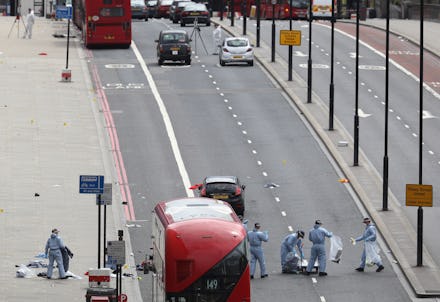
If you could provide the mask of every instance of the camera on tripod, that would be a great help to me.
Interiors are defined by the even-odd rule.
[[[198,22],[198,18],[197,16],[194,20],[193,26],[194,24],[194,30],[200,31],[200,28]]]

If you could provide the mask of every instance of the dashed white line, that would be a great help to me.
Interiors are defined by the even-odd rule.
[[[415,133],[412,133],[413,137],[417,137],[419,136]]]
[[[263,176],[267,177],[268,175],[264,170],[262,173]]]
[[[400,116],[396,116],[397,121],[398,120],[401,120],[401,117]]]
[[[239,120],[237,123],[240,127],[242,124]]]
[[[227,109],[232,110],[232,107],[230,106],[227,107],[229,108]]]
[[[218,87],[216,87],[216,90],[220,90],[220,88]]]
[[[242,133],[245,135],[247,135],[247,131],[243,130]]]
[[[222,93],[218,94],[223,97],[225,95]]]
[[[311,278],[312,282],[313,283],[317,283],[317,279],[313,277]]]
[[[281,215],[285,217],[287,215],[285,211],[281,211]]]
[[[257,154],[257,151],[256,150],[252,150],[253,155],[254,154]]]
[[[261,166],[262,164],[262,162],[258,160],[257,163],[257,165]]]
[[[434,155],[434,152],[430,150],[427,152],[431,155]]]
[[[321,302],[326,302],[326,300],[324,296],[320,296],[320,298]]]
[[[291,232],[293,232],[293,227],[292,226],[288,226],[288,230]]]
[[[278,202],[280,202],[280,198],[279,197],[275,197],[275,201]]]
[[[227,103],[230,101],[228,99],[224,99],[224,102]]]
[[[211,82],[215,85],[217,84],[216,81]]]
[[[247,140],[248,144],[252,144],[252,141],[251,140]]]
[[[408,129],[411,127],[407,124],[405,124],[404,127]]]

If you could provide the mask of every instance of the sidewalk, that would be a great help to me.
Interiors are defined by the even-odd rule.
[[[61,72],[66,66],[66,50],[67,42],[65,38],[54,38],[52,34],[62,21],[53,21],[41,18],[36,19],[32,40],[20,38],[24,31],[23,22],[15,22],[15,17],[1,17],[0,18],[0,90],[2,94],[0,104],[0,164],[2,168],[0,194],[0,300],[10,302],[37,301],[86,301],[85,296],[89,279],[84,275],[89,269],[97,267],[98,213],[94,194],[79,194],[79,175],[104,175],[106,183],[113,183],[113,205],[107,207],[107,240],[118,240],[117,230],[123,229],[127,246],[127,267],[122,273],[134,274],[135,278],[123,277],[122,292],[127,294],[129,301],[141,301],[133,258],[130,254],[131,248],[128,233],[124,220],[118,183],[99,101],[93,89],[84,52],[77,39],[70,39],[69,64],[72,74],[72,82],[61,82]],[[70,262],[70,272],[82,279],[50,280],[41,277],[27,278],[16,278],[16,265],[27,264],[43,251],[52,228],[59,228],[61,237],[75,255]],[[47,269],[33,269],[37,273]],[[113,278],[111,286],[116,286]]]
[[[276,54],[276,61],[271,63],[271,46],[260,40],[260,47],[254,49],[255,57],[263,67],[269,72],[282,88],[296,104],[300,110],[311,124],[350,181],[347,185],[351,185],[357,193],[367,211],[373,219],[407,279],[411,285],[417,297],[422,298],[432,297],[430,298],[440,297],[440,272],[439,265],[434,262],[428,251],[424,249],[422,267],[416,267],[417,243],[417,234],[394,196],[389,196],[389,208],[387,212],[382,211],[382,181],[380,177],[370,165],[368,160],[361,151],[359,157],[359,166],[354,167],[352,163],[353,157],[353,139],[340,122],[335,117],[334,126],[335,131],[328,131],[328,111],[327,104],[313,93],[312,103],[308,104],[306,100],[307,92],[307,83],[293,72],[292,81],[287,81],[288,63]],[[417,43],[417,31],[414,27],[419,26],[419,22],[403,20],[391,20],[389,29]],[[440,23],[425,22],[425,44],[430,46],[434,52],[440,55],[440,42],[437,38],[440,31]],[[213,17],[212,22],[221,25],[224,30],[235,36],[242,35],[242,22],[236,22],[234,27],[230,27],[230,20],[224,18],[223,22],[217,17]],[[368,19],[361,24],[385,28],[385,20]],[[248,31],[248,36],[255,42],[255,30]],[[338,143],[342,141],[350,142],[347,147],[341,147]]]

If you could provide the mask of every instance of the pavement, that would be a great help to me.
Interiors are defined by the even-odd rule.
[[[113,204],[107,207],[107,240],[118,240],[117,230],[124,230],[127,247],[126,257],[128,265],[122,270],[129,277],[123,277],[122,292],[127,294],[129,301],[142,301],[140,294],[135,266],[123,211],[111,146],[105,126],[101,101],[92,84],[87,64],[87,54],[77,39],[70,39],[68,66],[72,75],[72,82],[61,82],[61,72],[66,67],[67,53],[67,38],[53,38],[54,33],[65,28],[67,21],[54,21],[36,17],[32,39],[22,39],[24,26],[21,20],[16,21],[14,17],[0,16],[0,165],[2,169],[0,176],[0,301],[11,302],[36,301],[86,301],[85,297],[88,286],[88,278],[84,274],[91,268],[97,268],[98,224],[98,207],[95,200],[95,194],[79,194],[79,175],[104,175],[106,183],[113,183]],[[35,258],[42,252],[53,228],[58,228],[65,243],[74,253],[69,270],[75,277],[64,280],[54,279],[50,280],[36,276],[29,278],[16,278],[17,265],[27,265],[35,260],[43,260],[47,265],[47,259]],[[35,274],[47,271],[43,268],[30,269]],[[116,287],[114,277],[110,286]]]
[[[382,211],[382,178],[371,165],[363,153],[359,152],[359,166],[353,166],[353,139],[349,133],[335,117],[334,131],[328,131],[328,105],[314,93],[312,97],[312,102],[307,104],[307,83],[293,72],[292,81],[287,80],[288,63],[276,53],[275,62],[271,62],[271,46],[260,40],[260,47],[254,49],[255,58],[273,77],[295,103],[313,127],[339,165],[349,181],[346,185],[352,187],[359,197],[364,207],[377,226],[383,238],[394,257],[394,261],[399,267],[412,288],[417,298],[431,298],[435,299],[440,297],[440,273],[439,264],[434,261],[426,247],[423,248],[423,266],[417,267],[417,234],[394,195],[390,192],[388,211]],[[392,19],[389,24],[390,32],[406,38],[416,44],[420,44],[420,22],[413,20],[404,20]],[[430,22],[424,22],[424,44],[425,48],[440,57],[440,41],[437,36],[440,31],[440,23]],[[234,28],[230,26],[230,19],[214,17],[211,22],[221,25],[223,29],[232,35],[237,36],[242,36],[242,21],[236,20]],[[371,26],[382,30],[386,30],[386,19],[368,19],[360,22],[361,26]],[[247,34],[252,41],[256,41],[256,35],[255,30],[248,30]],[[338,20],[338,22],[355,22],[352,20]],[[348,142],[348,146],[341,146],[340,142]]]
[[[54,33],[65,27],[66,22],[37,18],[32,39],[21,39],[24,29],[23,23],[13,17],[0,16],[0,165],[3,171],[0,175],[0,300],[7,302],[38,301],[84,301],[89,279],[84,274],[91,268],[97,268],[98,212],[94,194],[79,194],[79,175],[104,175],[106,183],[113,183],[113,204],[107,207],[107,240],[117,240],[117,230],[123,230],[125,235],[127,264],[122,271],[129,276],[123,278],[122,292],[127,294],[129,301],[142,301],[137,280],[137,276],[125,219],[118,179],[115,167],[115,153],[106,131],[105,107],[99,93],[93,87],[90,73],[87,66],[88,54],[76,38],[71,38],[67,67],[71,70],[72,78],[70,82],[61,82],[61,74],[67,63],[66,38],[54,38]],[[419,297],[440,296],[440,271],[425,249],[423,267],[413,266],[417,235],[396,202],[391,202],[390,211],[380,212],[381,181],[368,165],[352,166],[352,139],[339,123],[335,121],[335,131],[326,131],[328,114],[324,103],[315,96],[311,105],[304,102],[307,86],[296,74],[291,82],[286,81],[287,64],[278,56],[276,63],[270,63],[270,47],[263,43],[256,51],[256,56],[261,65],[271,73],[281,86],[296,102],[337,160],[374,220],[412,286]],[[35,257],[44,251],[44,246],[52,228],[59,228],[61,236],[74,254],[70,264],[70,272],[75,276],[66,280],[49,280],[40,277],[16,278],[16,272],[20,264],[26,265],[35,260],[47,260]],[[439,55],[440,42],[435,40],[440,29],[440,24],[430,24],[426,28],[425,42]],[[391,23],[403,36],[408,29],[408,37],[416,42],[417,35],[411,38],[410,33],[416,24],[406,20]],[[228,26],[229,21],[212,18],[214,22],[221,23],[224,29],[239,36],[241,28]],[[349,147],[338,147],[338,141],[349,141]],[[371,26],[381,26],[384,21],[367,22]],[[44,268],[30,269],[34,273],[45,272]],[[361,153],[359,163],[368,163]],[[110,285],[115,287],[114,278]]]

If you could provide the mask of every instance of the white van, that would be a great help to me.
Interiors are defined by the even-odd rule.
[[[332,0],[313,0],[312,4],[312,8],[313,18],[316,19],[331,19],[332,13]],[[336,1],[334,0],[335,2],[334,8],[335,6],[335,12],[337,11],[336,6]]]

